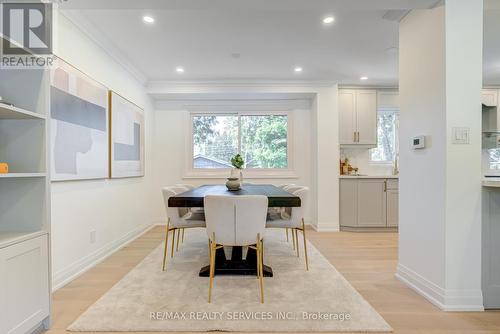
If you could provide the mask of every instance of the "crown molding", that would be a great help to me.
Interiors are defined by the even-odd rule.
[[[128,60],[123,54],[100,30],[90,23],[90,22],[80,11],[74,10],[67,10],[61,11],[60,9],[59,14],[64,16],[69,20],[91,40],[103,50],[124,69],[136,79],[141,85],[145,86],[148,82],[147,77]]]

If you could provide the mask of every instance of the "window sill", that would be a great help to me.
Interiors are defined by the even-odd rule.
[[[268,170],[255,171],[243,170],[243,180],[254,179],[298,179],[298,175],[294,171],[288,170],[284,171]],[[182,179],[219,179],[226,180],[230,175],[230,170],[214,171],[196,171],[192,170],[185,173]]]
[[[369,164],[373,165],[386,166],[391,166],[393,165],[393,161],[369,161]]]

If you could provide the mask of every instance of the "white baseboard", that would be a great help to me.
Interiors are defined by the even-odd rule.
[[[148,231],[156,225],[149,223],[148,224],[144,224],[129,232],[122,237],[112,242],[111,242],[97,250],[54,274],[52,278],[52,290],[53,292],[67,284],[111,255],[118,250],[122,248]]]
[[[430,281],[408,268],[400,264],[398,264],[396,276],[399,280],[424,297],[436,306],[445,311],[484,311],[484,309],[481,290],[456,290],[444,289]]]
[[[315,231],[320,232],[339,232],[339,226],[338,222],[331,222],[325,223],[315,222],[311,222],[307,225],[310,225]]]

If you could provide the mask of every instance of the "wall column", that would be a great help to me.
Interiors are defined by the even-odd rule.
[[[482,86],[482,48],[483,0],[446,0],[443,6],[430,10],[415,10],[408,14],[400,23],[400,91],[401,103],[400,136],[400,237],[398,277],[442,309],[455,311],[483,309],[481,286],[481,113],[480,91]],[[412,137],[426,135],[426,148],[415,150],[411,147]],[[456,131],[469,131],[469,143],[458,143],[454,140]]]
[[[317,193],[311,199],[311,204],[315,202],[317,206],[316,211],[315,228],[319,231],[339,231],[339,156],[338,133],[338,105],[337,101],[338,91],[338,85],[330,87],[321,88],[317,93],[313,108],[314,112],[313,119],[313,147],[316,165],[315,168],[316,173],[313,176],[313,181],[316,185]]]

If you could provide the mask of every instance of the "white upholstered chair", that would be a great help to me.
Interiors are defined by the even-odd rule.
[[[182,187],[188,189],[186,190],[191,190],[195,188],[195,186],[190,184],[177,184],[174,186],[178,187]]]
[[[186,189],[184,190],[187,191],[197,188],[193,185],[189,184],[177,184],[174,186],[178,187],[182,187]],[[203,214],[204,213],[204,209],[201,207],[193,207],[188,209],[194,213],[199,213]],[[183,241],[184,235],[184,229],[182,232],[182,240],[180,241]]]
[[[265,231],[268,200],[266,196],[254,195],[247,196],[206,196],[204,202],[207,230],[210,248],[210,277],[208,302],[211,303],[211,294],[215,269],[215,264],[216,250],[226,246],[247,246],[257,251],[257,274],[260,285],[261,303],[264,303],[263,278],[263,235]]]
[[[302,231],[303,235],[306,270],[308,270],[308,264],[307,247],[306,234],[304,220],[304,214],[308,201],[309,187],[299,187],[293,191],[293,194],[301,198],[301,207],[292,207],[290,211],[282,211],[278,216],[269,216],[265,227],[272,228],[283,228],[292,230],[292,236],[297,256],[299,256],[298,231]]]
[[[290,208],[278,207],[274,208],[269,208],[268,212],[270,217],[274,217],[277,215],[281,215],[282,212],[286,212],[290,213]],[[278,186],[277,187],[282,189],[288,192],[292,193],[296,190],[297,190],[303,187],[295,184],[283,184]],[[289,228],[285,228],[287,242],[289,242]],[[294,251],[296,247],[295,242],[295,238],[293,238],[293,245]],[[292,235],[293,237],[293,232]]]
[[[201,228],[206,226],[204,214],[200,213],[194,213],[189,210],[189,208],[168,207],[168,202],[169,198],[185,191],[186,191],[184,187],[172,186],[174,187],[166,187],[162,189],[163,197],[168,219],[166,228],[165,239],[163,263],[162,270],[164,271],[166,267],[166,263],[168,244],[168,235],[171,230],[172,232],[172,236],[171,257],[173,257],[176,231],[177,231],[177,244],[176,248],[178,251],[181,230],[182,232],[182,240],[184,237],[184,229],[189,228]]]

